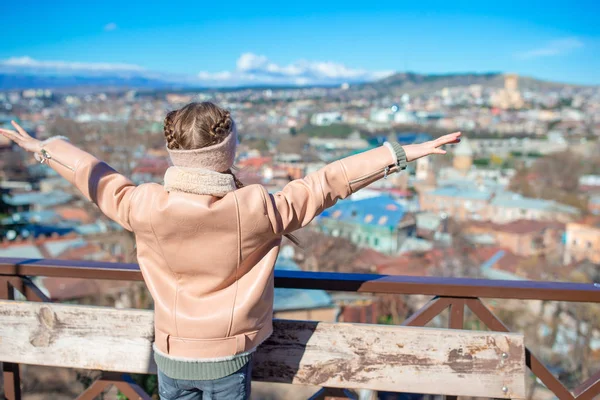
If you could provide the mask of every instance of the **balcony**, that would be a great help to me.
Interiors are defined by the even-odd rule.
[[[414,277],[284,271],[276,271],[275,287],[337,291],[431,296],[431,300],[399,326],[276,320],[274,335],[257,351],[253,380],[322,387],[312,399],[356,397],[353,393],[367,389],[372,397],[377,392],[396,392],[444,395],[451,400],[459,396],[502,398],[527,398],[526,379],[530,373],[558,399],[592,399],[600,395],[600,370],[572,390],[567,389],[526,346],[523,334],[512,332],[481,299],[558,301],[565,302],[600,303],[600,287],[596,284],[462,279],[458,278]],[[5,397],[9,400],[21,399],[20,364],[86,369],[103,371],[77,399],[94,399],[109,386],[116,386],[128,399],[151,399],[131,378],[129,374],[151,374],[156,372],[151,352],[153,315],[151,311],[54,303],[33,283],[32,277],[52,277],[141,281],[142,277],[137,265],[79,261],[8,259],[0,259],[0,334],[0,359],[3,363]],[[465,313],[468,309],[490,330],[484,331],[464,330]],[[449,310],[448,329],[424,327],[444,310]],[[21,292],[23,301],[16,301],[16,292]]]

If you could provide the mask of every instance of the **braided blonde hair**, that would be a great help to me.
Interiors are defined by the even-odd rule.
[[[192,150],[210,146],[222,142],[231,132],[233,128],[233,121],[229,111],[223,109],[210,102],[203,102],[201,103],[191,103],[178,110],[171,111],[167,115],[164,122],[164,132],[167,143],[167,147],[171,149]]]
[[[202,148],[214,145],[221,142],[230,135],[234,126],[233,120],[229,111],[225,110],[210,102],[203,102],[199,103],[191,103],[178,110],[175,110],[168,113],[164,121],[164,135],[169,149],[190,150]],[[236,177],[231,169],[225,171],[218,171],[232,175],[237,189],[244,187],[243,183]],[[299,246],[299,241],[294,235],[286,234],[285,236],[295,244]]]

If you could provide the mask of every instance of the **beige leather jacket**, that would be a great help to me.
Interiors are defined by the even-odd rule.
[[[361,188],[399,169],[391,151],[384,146],[336,161],[301,179],[290,182],[278,193],[270,194],[260,185],[252,185],[230,192],[222,198],[179,192],[168,192],[159,184],[144,184],[137,186],[101,161],[64,140],[58,139],[46,143],[42,152],[45,162],[75,186],[110,218],[135,234],[137,245],[137,257],[143,276],[155,303],[155,346],[163,353],[173,357],[206,358],[227,357],[253,349],[271,334],[274,290],[274,266],[280,247],[282,236],[306,225],[322,211]]]

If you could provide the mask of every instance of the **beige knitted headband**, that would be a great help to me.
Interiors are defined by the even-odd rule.
[[[219,172],[224,172],[231,168],[234,163],[237,144],[237,130],[234,122],[230,134],[220,143],[210,146],[198,149],[191,150],[167,149],[171,160],[174,166],[190,168],[201,168]]]

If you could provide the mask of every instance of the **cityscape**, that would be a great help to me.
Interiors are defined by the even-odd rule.
[[[593,400],[600,396],[600,2],[451,2],[436,0],[413,2],[277,2],[117,1],[89,2],[32,0],[4,6],[0,47],[0,400],[159,400],[189,398],[279,400],[469,400],[489,398],[540,400]],[[177,163],[174,150],[194,150],[195,155],[227,142],[214,156],[229,159],[214,171],[184,171],[200,162]],[[59,136],[111,166],[115,171],[58,139],[34,156],[29,152],[38,144],[22,131],[41,141]],[[403,165],[401,145],[411,160],[401,172],[382,158],[391,151],[398,166]]]
[[[236,175],[245,185],[262,184],[272,193],[332,161],[374,147],[391,138],[405,144],[424,142],[449,131],[462,130],[464,140],[450,147],[445,157],[419,159],[404,172],[387,177],[328,209],[298,233],[301,247],[286,242],[276,269],[416,276],[464,277],[485,279],[600,282],[600,142],[600,91],[599,87],[541,84],[512,74],[468,77],[479,83],[465,84],[465,76],[444,76],[435,89],[406,84],[410,77],[400,74],[386,79],[391,84],[344,84],[334,87],[215,90],[157,90],[92,91],[82,94],[42,89],[0,92],[1,124],[6,127],[15,119],[39,139],[61,134],[131,178],[137,184],[161,181],[169,165],[161,123],[167,112],[193,101],[211,101],[230,109],[240,129],[240,146],[236,163]],[[136,262],[133,236],[105,217],[52,170],[4,141],[2,145],[2,234],[1,257],[46,258],[124,262]],[[512,324],[538,338],[531,345],[543,354],[564,355],[553,367],[568,382],[579,380],[600,365],[600,335],[597,311],[590,309],[572,309],[556,303],[520,304],[516,301],[493,304]],[[315,290],[276,289],[275,316],[280,318],[399,324],[404,313],[419,308],[423,299],[398,298],[392,307],[388,296],[347,296]],[[46,277],[35,282],[53,299],[124,307],[151,306],[141,286],[128,283]],[[542,388],[536,389],[539,398],[546,398]]]

